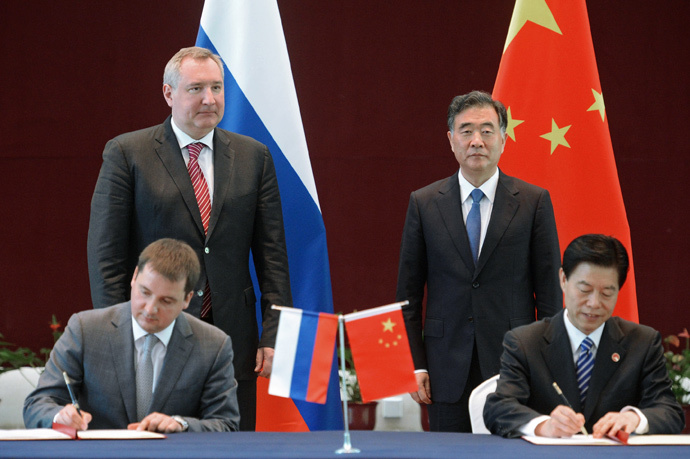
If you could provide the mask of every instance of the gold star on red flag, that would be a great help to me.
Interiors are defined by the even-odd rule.
[[[528,21],[529,21],[560,34],[562,33],[550,9],[545,0],[517,0],[511,22],[509,27],[508,36],[504,48],[504,52],[515,37],[522,29]]]
[[[395,337],[391,339],[387,339],[379,338],[378,343],[378,344],[383,346],[387,348],[398,346],[399,343],[402,338],[402,335],[396,335]]]
[[[515,141],[516,141],[514,130],[515,128],[524,122],[524,120],[513,119],[511,111],[511,107],[507,107],[507,126],[506,133],[508,137]]]
[[[378,343],[383,346],[387,348],[398,345],[399,340],[403,337],[399,334],[391,337],[384,335],[384,338],[379,338]],[[384,326],[382,332],[385,334],[387,332],[394,333],[393,329],[397,324],[388,317],[386,321],[380,323]]]
[[[570,129],[571,125],[560,128],[557,126],[556,121],[552,119],[552,123],[551,132],[539,136],[551,142],[551,149],[550,153],[553,154],[558,145],[562,145],[566,147],[570,148],[570,146],[565,138],[565,135],[569,129]]]
[[[587,111],[599,111],[603,122],[605,119],[605,106],[603,96],[603,94],[599,92],[592,88],[592,91],[595,101],[588,109]]]

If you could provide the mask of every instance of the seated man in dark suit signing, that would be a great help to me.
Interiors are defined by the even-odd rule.
[[[504,338],[500,375],[495,393],[488,395],[484,409],[485,424],[492,433],[508,437],[535,435],[551,437],[568,437],[580,432],[583,427],[595,437],[614,435],[619,431],[640,434],[678,434],[684,426],[684,415],[671,390],[671,383],[667,373],[660,334],[653,329],[612,316],[619,290],[625,282],[629,264],[627,252],[619,240],[608,236],[591,234],[578,237],[565,249],[559,281],[564,294],[565,310],[551,318],[509,331]],[[555,381],[572,407],[567,406],[553,386]]]
[[[161,239],[147,246],[141,254],[131,282],[131,301],[103,309],[83,311],[72,316],[63,334],[56,344],[36,389],[27,398],[24,405],[24,418],[27,428],[50,427],[54,421],[80,430],[125,428],[163,432],[196,431],[234,431],[239,427],[239,414],[233,365],[233,352],[230,338],[217,328],[182,312],[188,306],[200,273],[198,256],[187,244],[173,239]],[[80,412],[71,403],[63,372],[70,377]]]

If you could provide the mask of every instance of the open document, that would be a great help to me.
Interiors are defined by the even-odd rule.
[[[625,441],[609,438],[595,438],[591,435],[584,435],[578,434],[568,438],[552,438],[536,436],[522,436],[523,439],[537,445],[629,445],[690,445],[690,435],[630,435]]]
[[[163,439],[167,437],[163,434],[155,432],[118,429],[112,429],[77,431],[62,425],[60,428],[20,429],[0,430],[0,441],[5,440],[70,440],[74,439],[85,440],[123,440],[146,439]]]

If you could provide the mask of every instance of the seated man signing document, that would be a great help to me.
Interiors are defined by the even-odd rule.
[[[232,431],[238,429],[239,415],[233,366],[233,352],[230,338],[220,330],[183,312],[188,306],[200,273],[200,264],[196,254],[187,244],[173,239],[160,239],[146,247],[141,254],[131,282],[131,301],[106,308],[83,311],[72,316],[63,334],[57,342],[36,389],[25,399],[24,418],[27,428],[51,427],[54,421],[80,430],[93,429],[134,429],[169,433],[184,431]],[[63,373],[68,375],[78,408],[73,405]]]
[[[504,338],[500,374],[495,393],[488,395],[484,409],[484,422],[491,432],[506,437],[533,435],[552,437],[568,437],[585,431],[597,438],[622,432],[641,434],[678,434],[684,426],[684,415],[671,390],[671,383],[667,373],[660,334],[653,329],[612,316],[619,291],[626,279],[629,263],[626,249],[616,238],[592,234],[578,237],[565,250],[559,275],[565,303],[565,310],[550,318],[509,331]],[[563,392],[561,396],[553,385],[554,381]]]

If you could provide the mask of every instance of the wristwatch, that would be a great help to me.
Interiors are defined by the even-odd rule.
[[[187,421],[182,417],[178,415],[174,415],[170,417],[182,426],[182,431],[187,431],[189,427],[189,425]]]

